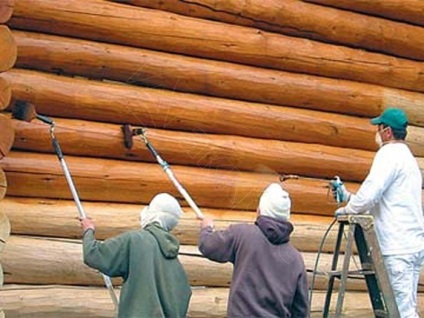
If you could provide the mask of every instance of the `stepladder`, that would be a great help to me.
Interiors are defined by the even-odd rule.
[[[364,276],[373,312],[375,317],[382,317],[399,318],[400,316],[393,292],[378,243],[374,225],[373,215],[361,214],[359,215],[342,215],[337,217],[337,221],[339,225],[333,258],[329,278],[323,313],[323,318],[334,317],[343,317],[343,304],[346,291],[348,277],[355,276]],[[336,278],[340,280],[335,311],[330,313],[331,300]],[[354,253],[354,242],[360,262],[360,269],[350,270],[350,262]],[[341,268],[338,268],[343,239],[345,243],[344,257]]]

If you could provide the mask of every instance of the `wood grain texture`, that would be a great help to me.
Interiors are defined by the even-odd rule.
[[[10,118],[4,114],[0,114],[0,132],[1,130],[0,139],[0,160],[9,153],[10,150],[13,144],[15,135],[15,131]]]
[[[120,2],[196,17],[258,28],[264,30],[305,38],[359,48],[414,59],[423,59],[424,30],[418,27],[375,17],[317,5],[297,0],[268,0],[264,1],[258,0],[249,1],[235,0],[194,0],[190,1],[178,0],[112,0],[116,2]],[[329,3],[337,7],[349,8],[360,12],[353,3],[346,0],[341,5],[338,1],[330,0]],[[424,13],[424,6],[419,3],[418,8],[410,9],[408,13],[412,11]],[[371,0],[367,2],[376,12],[379,6],[374,6]],[[403,3],[401,10],[408,6]],[[414,0],[412,5],[419,2]]]
[[[346,180],[361,182],[366,176],[371,165],[374,152],[338,147],[332,147],[316,144],[280,141],[224,135],[171,131],[159,129],[149,129],[146,134],[153,146],[169,164],[173,164],[211,169],[221,168],[225,170],[259,172],[278,174],[293,174],[321,178],[331,178],[339,173]],[[132,161],[157,162],[139,136],[134,136],[132,149],[127,149],[124,144],[124,139],[120,125],[115,125],[77,120],[57,119],[53,118],[56,124],[55,131],[55,136],[59,140],[64,153],[75,156],[118,159]],[[49,135],[44,124],[36,121],[29,123],[21,121],[13,120],[16,135],[14,148],[25,151],[46,152],[53,152]]]
[[[365,84],[365,82],[382,86],[424,92],[424,67],[422,63],[399,59],[390,65],[386,63],[369,66],[368,71],[363,74],[362,83],[311,76],[225,62],[203,59],[112,44],[14,30],[14,34],[19,50],[19,54],[16,66],[22,68],[36,69],[61,74],[85,76],[89,78],[108,79],[134,84],[220,97],[286,106],[294,106],[306,108],[371,116],[378,112],[377,107],[384,102],[383,88]]]
[[[419,0],[359,0],[353,2],[349,0],[303,0],[303,1],[331,6],[353,11],[400,21],[410,24],[414,24],[424,26],[424,5],[423,1]]]
[[[15,63],[17,56],[17,46],[11,31],[6,25],[0,25],[0,72],[3,72],[13,67]],[[1,3],[0,5],[0,19],[1,17]]]
[[[41,286],[19,285],[6,285],[2,290],[2,300],[7,317],[16,318],[109,318],[113,317],[113,306],[106,288],[73,286],[59,286],[49,285]],[[229,290],[225,288],[205,288],[203,289],[193,289],[193,294],[190,304],[188,317],[209,317],[213,318],[226,317],[227,300]],[[374,317],[368,293],[362,292],[347,292],[344,301],[343,318],[354,318],[359,317],[370,318]],[[325,298],[325,291],[314,291],[312,299],[311,318],[322,317]],[[424,296],[422,292],[418,294],[419,313],[424,314]],[[337,293],[333,293],[330,311],[334,311],[337,300]]]
[[[9,20],[13,13],[14,1],[15,0],[2,0],[0,3],[0,24],[4,24]]]
[[[158,10],[132,7],[109,2],[92,0],[89,7],[84,0],[70,0],[58,3],[54,0],[44,0],[34,3],[30,0],[20,0],[16,2],[14,15],[10,21],[10,25],[15,28],[63,35],[162,51],[217,60],[221,60],[267,68],[359,81],[364,81],[365,77],[373,76],[369,71],[373,66],[382,65],[389,67],[398,62],[397,58],[381,54],[335,45],[258,30],[258,29],[187,17]]]
[[[368,150],[377,150],[374,139],[375,127],[371,125],[368,119],[295,108],[252,103],[151,89],[113,83],[106,83],[23,70],[12,70],[0,75],[12,83],[14,96],[18,99],[30,100],[36,105],[38,113],[46,115],[149,127],[188,131],[199,133],[213,133],[244,136],[256,138],[306,142]],[[408,94],[390,95],[383,94],[384,103],[375,108],[375,116],[379,115],[379,109],[392,105],[397,97],[399,107],[403,108],[409,116],[412,125],[422,125],[424,119],[419,98],[424,96],[416,93],[408,99]],[[419,148],[423,135],[420,127],[416,132],[417,141],[415,147]],[[374,99],[369,104],[370,108]]]
[[[175,196],[185,204],[182,197],[159,165],[155,164],[126,162],[118,160],[110,160],[68,156],[66,160],[82,200],[130,203],[148,203],[154,195],[160,192],[168,192]],[[177,178],[185,187],[199,207],[244,210],[256,211],[258,199],[267,185],[273,182],[279,182],[279,177],[274,174],[270,174],[236,171],[228,171],[217,169],[206,169],[183,166],[173,166],[172,170]],[[53,155],[18,152],[12,152],[0,162],[0,167],[6,172],[8,183],[7,194],[13,196],[38,197],[67,199],[72,198],[69,188],[57,158]],[[284,186],[291,195],[293,212],[333,216],[336,207],[333,200],[329,200],[327,186],[329,180],[306,178],[301,178],[297,180],[286,180]],[[357,191],[358,183],[345,183],[353,191]]]
[[[8,80],[1,76],[1,75],[5,73],[0,73],[0,111],[6,109],[10,103],[12,95],[12,93],[11,86]]]
[[[81,229],[79,223],[76,219],[77,211],[74,201],[70,200],[61,200],[33,198],[6,197],[1,204],[1,210],[7,214],[12,226],[12,233],[22,235],[63,238],[81,238]],[[96,238],[105,239],[119,234],[126,231],[140,228],[139,215],[145,205],[111,203],[99,202],[83,202],[82,204],[87,214],[92,218],[96,228]],[[297,214],[291,213],[291,221],[296,228],[291,237],[291,243],[298,249],[305,252],[316,252],[323,236],[333,218],[327,217]],[[256,218],[256,212],[252,212],[233,210],[211,209],[201,209],[205,215],[214,219],[215,228],[222,231],[232,224],[245,223],[253,223]],[[183,216],[172,233],[180,240],[181,244],[190,245],[197,245],[199,234],[199,222],[190,208],[186,207]],[[328,252],[334,249],[336,235],[334,230],[331,230],[323,247],[324,252]]]

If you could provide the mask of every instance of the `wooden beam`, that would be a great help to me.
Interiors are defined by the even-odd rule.
[[[2,260],[5,276],[5,284],[24,284],[43,285],[48,284],[71,285],[98,286],[105,285],[102,276],[96,271],[83,264],[82,257],[82,245],[78,242],[51,238],[11,236],[9,239],[5,249],[2,254]],[[191,286],[230,287],[233,267],[231,263],[224,264],[211,261],[202,256],[195,246],[181,246],[179,255],[179,259],[187,273]],[[328,285],[328,272],[331,267],[332,255],[321,253],[313,287],[317,290],[325,290]],[[309,281],[312,282],[312,273],[315,269],[316,253],[302,253],[309,275]],[[365,279],[348,279],[348,290],[366,290]],[[119,278],[112,279],[115,286],[119,286],[123,281]],[[43,256],[39,257],[41,250]],[[32,268],[27,268],[30,263]]]
[[[302,0],[308,2],[326,5],[339,8],[363,13],[382,17],[394,20],[402,21],[408,23],[424,26],[424,3],[420,0],[389,0],[391,1],[383,0],[357,0],[353,2],[349,0]]]
[[[148,129],[147,135],[151,143],[170,164],[175,164],[205,168],[257,172],[266,172],[284,174],[293,174],[321,178],[331,178],[335,175],[341,175],[346,180],[361,182],[366,176],[371,165],[374,152],[337,147],[332,147],[315,144],[278,141],[234,136],[199,133],[191,133],[152,129]],[[139,136],[132,137],[133,144],[131,150],[125,147],[121,126],[77,120],[57,119],[53,118],[56,124],[55,129],[55,135],[61,142],[63,153],[76,156],[107,158],[157,163]],[[46,126],[36,121],[30,123],[14,120],[13,122],[16,133],[14,149],[39,152],[53,152],[49,134]]]
[[[11,224],[13,234],[65,238],[81,238],[81,228],[76,218],[78,214],[74,201],[70,200],[61,200],[34,198],[7,197],[1,202],[0,210],[7,214]],[[82,204],[87,214],[92,218],[96,228],[96,238],[105,239],[119,234],[125,231],[138,229],[140,227],[139,218],[140,211],[144,208],[144,205],[98,202],[83,202]],[[291,220],[295,228],[291,238],[291,243],[298,249],[304,252],[316,252],[325,232],[332,221],[331,217],[296,214],[292,213]],[[216,230],[222,230],[233,224],[244,223],[253,223],[256,218],[256,212],[252,212],[233,210],[201,209],[205,215],[214,219]],[[199,222],[190,208],[184,208],[185,213],[173,232],[183,245],[197,245],[199,234]],[[334,228],[329,234],[322,248],[324,252],[330,252],[334,250],[336,235]]]
[[[18,99],[30,100],[36,105],[38,113],[53,116],[83,119],[89,120],[186,131],[201,133],[213,133],[244,136],[257,138],[307,142],[343,147],[368,150],[377,150],[374,139],[375,127],[370,124],[368,119],[302,109],[221,99],[189,94],[185,94],[119,84],[94,81],[23,70],[11,70],[0,75],[12,83],[14,96]],[[407,95],[399,96],[399,107],[404,109],[409,116],[412,125],[424,125],[424,115],[421,109],[421,103],[417,98],[422,97],[424,108],[424,95],[415,93],[414,100],[408,101]],[[422,128],[416,128],[416,135],[415,149],[424,148]],[[361,98],[361,100],[372,108],[371,104],[377,99],[372,98],[367,101]],[[374,109],[375,117],[379,114],[381,105]],[[386,107],[392,105],[385,102]],[[341,99],[339,105],[343,105]]]
[[[183,199],[161,167],[157,164],[125,162],[118,160],[94,159],[68,156],[66,160],[82,200],[130,203],[148,203],[154,195],[160,192],[168,192],[174,195],[184,203]],[[173,171],[175,175],[185,187],[199,207],[246,210],[256,210],[259,198],[266,186],[273,182],[279,182],[279,177],[274,174],[270,174],[212,169],[206,169],[182,166],[174,166]],[[8,183],[7,194],[13,196],[38,197],[68,199],[72,198],[69,188],[60,165],[56,157],[52,155],[18,152],[12,152],[0,162],[0,166],[6,172]],[[307,178],[301,178],[296,180],[286,180],[284,186],[290,194],[293,202],[292,211],[301,213],[333,216],[336,207],[333,201],[328,198],[328,180]],[[351,191],[357,191],[358,183],[345,183]]]
[[[217,60],[221,60],[262,67],[357,81],[363,81],[364,77],[373,76],[370,70],[373,66],[382,65],[390,66],[397,63],[397,58],[375,53],[293,37],[262,31],[257,29],[192,18],[156,10],[130,7],[105,1],[96,1],[88,7],[85,0],[70,0],[59,3],[55,0],[40,0],[35,3],[31,0],[19,0],[15,6],[15,12],[9,24],[14,28],[64,35],[162,51]],[[419,59],[423,57],[424,46],[422,45],[412,53]]]
[[[127,3],[143,7],[167,11],[194,17],[253,27],[268,31],[317,40],[323,42],[335,43],[347,46],[360,48],[413,59],[423,59],[422,47],[424,43],[424,30],[414,26],[356,13],[312,4],[296,0],[268,0],[264,2],[259,0],[246,2],[242,0],[195,0],[191,1],[177,0],[112,0],[119,3]],[[323,1],[328,3],[357,11],[361,10],[347,0],[342,4],[335,0]],[[417,8],[408,11],[418,12],[421,7],[421,20],[424,13],[424,7],[421,3]],[[414,0],[411,4],[404,4],[398,8],[400,12],[409,5],[414,6],[418,1]],[[367,1],[369,7],[373,7],[375,12],[379,9],[371,1]]]
[[[54,73],[85,76],[89,78],[108,79],[145,86],[165,88],[175,91],[189,92],[219,97],[265,103],[363,115],[367,117],[377,115],[380,107],[385,107],[390,89],[364,84],[368,83],[420,92],[424,92],[424,68],[423,63],[400,59],[390,65],[386,64],[371,65],[360,83],[286,72],[219,61],[191,57],[124,46],[23,31],[13,31],[19,50],[19,55],[16,63],[17,67],[41,70]],[[135,70],[134,65],[140,65]]]
[[[41,286],[19,285],[7,285],[2,288],[2,299],[7,317],[38,318],[114,318],[113,306],[106,288],[92,287],[47,285]],[[191,298],[188,317],[204,317],[217,318],[226,317],[226,311],[228,295],[228,288],[209,288],[199,289],[195,288]],[[348,318],[362,317],[367,318],[374,317],[368,293],[364,292],[347,292],[344,299],[343,317]],[[322,317],[325,297],[325,291],[314,291],[312,299],[311,318]],[[419,312],[424,314],[424,294],[418,294]],[[331,305],[331,312],[335,311],[337,293],[333,293]]]

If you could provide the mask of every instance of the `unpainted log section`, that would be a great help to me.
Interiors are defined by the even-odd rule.
[[[156,10],[126,6],[104,1],[94,1],[89,7],[84,0],[70,0],[58,3],[54,0],[44,0],[34,3],[30,0],[19,0],[15,6],[14,15],[9,23],[12,28],[29,30],[108,42],[169,52],[262,67],[357,81],[366,83],[371,76],[375,82],[375,76],[369,69],[378,66],[385,68],[398,63],[398,58],[371,52],[277,34],[246,27],[188,17]]]
[[[114,318],[113,306],[106,288],[100,288],[69,286],[54,286],[6,285],[2,291],[2,296],[6,305],[5,310],[8,317],[35,318],[57,318],[57,312],[61,313],[61,318]],[[193,294],[189,309],[188,317],[203,317],[218,318],[226,316],[228,293],[228,288],[213,288],[199,289],[195,288]],[[375,317],[370,313],[371,305],[368,293],[358,292],[347,292],[345,296],[343,317],[350,318],[362,317],[367,318]],[[325,291],[317,291],[313,293],[311,318],[322,317],[322,313],[325,296]],[[333,294],[331,311],[334,311],[337,300],[337,293]],[[419,295],[418,301],[420,305],[424,302],[423,296]],[[116,291],[119,296],[119,290]]]
[[[60,200],[40,198],[23,198],[7,196],[2,202],[1,210],[8,215],[12,228],[12,234],[74,239],[81,238],[81,230],[80,225],[76,218],[78,214],[74,201],[70,200]],[[140,225],[139,216],[145,205],[135,204],[97,202],[82,202],[85,211],[93,220],[96,227],[96,237],[101,240],[115,236],[125,231],[138,229]],[[315,216],[292,213],[291,220],[295,229],[291,237],[291,243],[298,249],[305,252],[316,252],[325,232],[332,221],[332,217]],[[250,211],[215,209],[202,208],[202,212],[207,216],[213,218],[216,230],[222,230],[233,224],[244,223],[253,223],[256,218],[256,212]],[[199,236],[200,222],[190,208],[184,207],[184,214],[173,232],[183,245],[197,245]],[[330,252],[334,249],[336,234],[334,229],[328,235],[326,242],[323,246],[323,252]]]
[[[195,0],[191,1],[173,0],[111,0],[120,3],[127,3],[139,6],[177,13],[189,16],[225,22],[232,24],[243,25],[294,36],[359,48],[412,59],[423,59],[424,29],[419,27],[362,14],[355,13],[296,0],[269,0],[265,2],[258,0],[254,0],[247,2],[240,0]],[[355,7],[350,3],[350,7]]]

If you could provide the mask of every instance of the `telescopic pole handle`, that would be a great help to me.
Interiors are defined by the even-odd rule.
[[[61,165],[74,200],[77,207],[80,218],[83,219],[88,218],[83,208],[77,191],[70,173],[62,151],[59,144],[57,140],[51,132],[52,142],[53,146]],[[110,295],[115,307],[115,311],[118,311],[119,302],[117,297],[113,289],[113,285],[110,278],[106,275],[102,273],[103,278]]]

